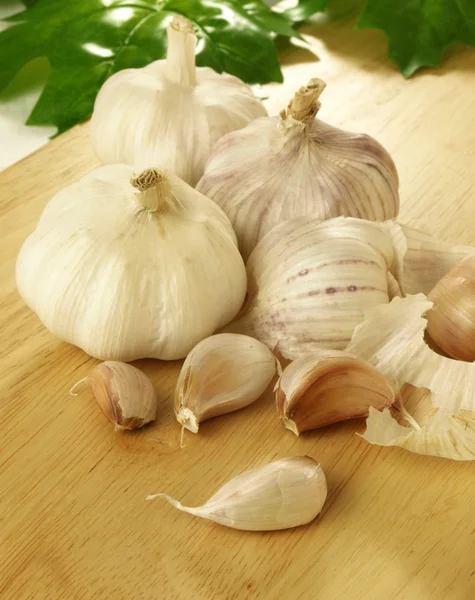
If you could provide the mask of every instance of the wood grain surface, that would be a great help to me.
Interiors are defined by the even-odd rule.
[[[402,450],[371,447],[354,434],[363,430],[363,422],[349,422],[297,437],[279,426],[270,392],[253,406],[202,425],[199,435],[186,434],[184,450],[179,448],[179,428],[173,418],[172,395],[180,364],[141,360],[138,364],[153,380],[160,400],[157,423],[137,433],[114,433],[88,391],[73,399],[67,390],[97,363],[78,349],[53,339],[18,297],[14,281],[14,263],[21,244],[34,227],[45,204],[55,192],[99,164],[90,149],[86,124],[66,133],[41,150],[0,174],[0,333],[1,337],[0,536],[0,596],[1,600],[62,599],[212,600],[216,599],[403,600],[468,600],[475,597],[475,465],[413,455]],[[474,120],[475,52],[457,47],[450,51],[441,68],[421,73],[407,82],[385,58],[386,42],[379,32],[353,30],[349,24],[305,28],[318,59],[308,51],[288,46],[281,49],[286,84],[268,87],[270,111],[282,109],[297,88],[315,75],[328,81],[320,117],[335,125],[373,135],[391,151],[401,175],[401,220],[453,242],[475,244],[475,124]],[[145,495],[164,491],[191,505],[203,503],[222,483],[245,469],[282,456],[307,454],[320,461],[328,477],[329,497],[322,516],[308,526],[276,533],[245,533],[222,527],[180,512],[161,500],[146,502]]]

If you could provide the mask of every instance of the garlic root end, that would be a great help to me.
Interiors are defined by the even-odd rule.
[[[282,422],[283,426],[292,432],[298,437],[299,436],[299,432],[295,422],[293,420],[283,417]]]

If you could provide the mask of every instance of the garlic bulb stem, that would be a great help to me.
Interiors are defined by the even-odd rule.
[[[137,177],[135,177],[130,180],[131,185],[140,191],[136,195],[137,199],[142,206],[152,212],[162,212],[168,208],[178,208],[179,204],[171,193],[170,183],[164,173],[153,168],[143,170]]]
[[[282,118],[290,117],[304,123],[311,122],[321,107],[319,98],[326,86],[325,82],[318,78],[312,78],[306,86],[302,86],[295,94],[288,106],[287,111],[283,111]]]
[[[184,16],[175,16],[173,20],[167,29],[167,34],[168,44],[166,62],[166,70],[168,79],[173,82],[185,86],[194,87],[196,84],[196,72],[195,57],[196,37],[191,23]]]

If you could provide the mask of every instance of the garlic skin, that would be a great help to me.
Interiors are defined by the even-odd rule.
[[[168,42],[167,58],[153,62],[143,68],[123,70],[111,76],[102,87],[96,99],[90,126],[91,139],[94,150],[103,163],[128,163],[143,168],[151,165],[171,170],[193,187],[204,172],[204,167],[213,146],[223,135],[243,127],[256,118],[267,114],[261,102],[255,98],[250,87],[237,78],[225,73],[219,74],[207,67],[195,67],[195,54],[196,38],[191,23],[183,17],[176,16],[167,28]]]
[[[390,304],[381,305],[368,310],[364,322],[356,328],[347,351],[357,355],[366,360],[385,375],[390,381],[400,386],[407,383],[417,388],[423,388],[430,391],[432,407],[424,423],[418,421],[416,416],[399,404],[395,407],[408,423],[408,427],[401,426],[387,408],[383,413],[371,410],[367,422],[367,431],[362,437],[371,443],[381,445],[398,445],[413,452],[459,460],[475,460],[475,363],[455,360],[441,356],[430,349],[424,341],[424,333],[427,323],[423,315],[432,308],[432,303],[422,294],[400,298],[394,298]]]
[[[405,245],[397,246],[403,237],[399,227],[394,223],[381,224],[364,220],[341,217],[322,222],[317,217],[300,217],[279,225],[263,238],[253,252],[246,266],[248,277],[248,298],[238,318],[224,329],[228,332],[235,332],[256,337],[274,351],[276,349],[286,358],[294,360],[311,353],[320,348],[343,350],[350,341],[355,327],[364,320],[365,311],[370,307],[388,303],[392,296],[401,294],[397,282],[401,275]]]
[[[433,308],[427,312],[427,333],[446,354],[453,358],[471,362],[475,361],[475,255],[465,259],[440,280],[429,294],[427,299],[433,303]]]
[[[146,497],[149,500],[161,497],[180,510],[215,522],[231,528],[252,531],[268,531],[286,529],[309,523],[321,512],[327,496],[327,487],[325,475],[320,465],[312,457],[286,457],[245,472],[226,483],[201,507],[187,507],[165,494],[157,494]]]
[[[249,405],[261,397],[276,373],[278,363],[271,351],[263,344],[254,338],[237,334],[218,334],[201,341],[190,353],[185,360],[178,379],[175,392],[175,412],[177,420],[181,425],[192,432],[197,433],[201,422],[210,418],[237,410]]]
[[[350,133],[331,126],[314,117],[320,107],[319,97],[325,86],[320,79],[312,79],[306,87],[300,88],[286,110],[278,117],[259,118],[240,130],[223,137],[214,147],[203,176],[196,188],[217,202],[228,216],[236,232],[241,253],[246,260],[263,236],[283,221],[305,215],[317,216],[322,220],[340,216],[348,216],[381,222],[396,217],[399,209],[398,178],[396,168],[389,154],[377,141],[367,135]]]
[[[276,397],[277,409],[283,425],[298,436],[301,432],[318,428],[343,420],[368,416],[370,407],[380,410],[390,407],[395,402],[395,391],[383,375],[367,362],[351,354],[341,351],[321,349],[309,356],[296,360],[286,367],[278,383]]]
[[[168,360],[183,358],[200,341],[231,320],[242,304],[246,291],[246,274],[231,225],[219,207],[175,176],[150,168],[138,175],[130,165],[108,165],[91,172],[79,181],[59,192],[47,205],[36,229],[24,243],[17,260],[16,275],[18,289],[23,299],[37,314],[43,323],[56,337],[76,345],[92,356],[104,360],[120,360],[126,362],[146,357]]]
[[[141,427],[155,419],[157,410],[157,398],[153,385],[148,377],[135,367],[118,361],[107,361],[96,366],[86,378],[78,382],[71,390],[71,394],[78,395],[73,392],[82,382],[87,382],[98,404],[106,418],[114,425],[116,430],[133,430]]]
[[[431,291],[438,281],[467,256],[475,256],[475,247],[451,244],[441,241],[426,233],[399,222],[399,226],[403,232],[407,249],[404,259],[404,272],[401,282],[407,294],[423,293],[427,295]]]

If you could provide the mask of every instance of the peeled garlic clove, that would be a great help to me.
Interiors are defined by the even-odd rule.
[[[286,529],[309,523],[321,512],[327,495],[327,487],[325,475],[320,465],[312,458],[306,456],[283,458],[245,472],[227,483],[203,505],[199,507],[187,507],[165,494],[150,495],[147,499],[162,497],[181,511],[210,520],[235,529],[258,531],[268,531]]]
[[[90,125],[91,142],[95,151],[103,163],[125,163],[141,167],[155,166],[171,170],[193,187],[204,172],[204,167],[213,146],[223,135],[245,126],[254,119],[267,114],[261,102],[254,96],[251,88],[239,79],[226,73],[219,74],[209,67],[195,67],[196,36],[191,22],[181,16],[175,16],[167,28],[168,47],[166,59],[152,62],[143,68],[122,70],[109,77],[100,90],[96,98]]]
[[[37,314],[45,326],[58,338],[76,345],[92,356],[104,360],[119,360],[127,362],[146,357],[168,360],[184,358],[197,343],[228,323],[238,312],[246,295],[246,272],[229,219],[217,205],[172,174],[151,167],[139,172],[129,165],[109,165],[93,171],[55,195],[45,208],[36,229],[23,244],[16,264],[16,282],[22,298]]]
[[[343,215],[377,221],[395,218],[399,210],[398,179],[396,168],[388,152],[375,140],[367,135],[347,132],[329,125],[315,117],[320,107],[319,97],[325,87],[325,83],[316,78],[298,90],[288,108],[278,117],[265,117],[254,120],[243,129],[226,135],[214,147],[197,189],[217,202],[229,217],[236,232],[241,253],[246,260],[259,241],[280,222],[305,215],[318,217],[323,220]]]
[[[114,361],[107,361],[95,367],[87,377],[76,384],[71,391],[72,394],[79,383],[87,382],[99,406],[106,417],[115,426],[116,430],[131,430],[139,428],[155,419],[157,408],[157,398],[153,385],[147,376],[135,367],[125,363]]]
[[[433,308],[427,312],[427,332],[431,339],[447,354],[453,358],[471,362],[475,360],[475,256],[466,258],[439,281],[428,296],[428,300],[433,302]]]
[[[200,423],[207,419],[243,408],[261,397],[276,373],[277,361],[271,351],[263,344],[254,338],[237,334],[218,334],[205,339],[193,348],[184,363],[178,379],[175,394],[175,411],[178,422],[188,430],[197,433]]]
[[[284,426],[297,435],[304,431],[310,430],[343,420],[368,416],[370,406],[380,410],[390,407],[396,398],[393,388],[383,375],[368,363],[351,354],[333,350],[320,350],[309,356],[295,361],[285,368],[279,381],[276,397],[278,413]]]
[[[277,348],[285,358],[295,359],[310,354],[319,348],[344,350],[350,341],[355,327],[364,320],[365,311],[370,307],[388,303],[397,288],[396,280],[401,271],[404,248],[400,249],[394,241],[399,227],[393,223],[387,224],[342,217],[321,222],[317,217],[299,217],[279,225],[259,242],[246,265],[248,280],[248,299],[236,321],[226,327],[226,331],[240,333],[255,337],[272,349]]]

